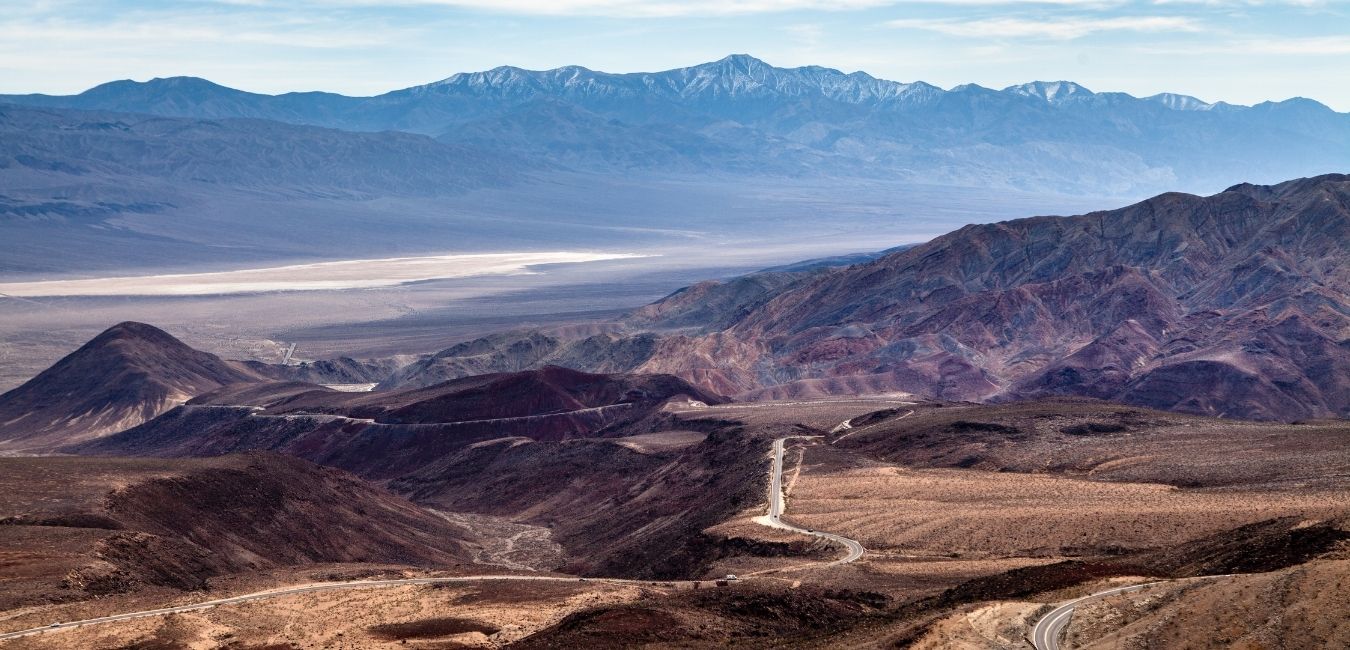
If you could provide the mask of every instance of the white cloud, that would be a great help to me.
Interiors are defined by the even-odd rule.
[[[809,10],[832,11],[866,9],[894,4],[894,0],[618,0],[396,0],[392,3],[381,3],[364,0],[339,0],[336,4],[351,5],[370,5],[389,4],[441,6],[501,13],[540,15],[588,15],[622,17],[662,17],[734,15]]]
[[[1236,7],[1269,5],[1278,6],[1288,5],[1308,7],[1323,6],[1329,4],[1328,0],[1151,0],[1154,5],[1202,5],[1216,7]]]
[[[1334,36],[1330,37],[1274,38],[1252,38],[1234,39],[1202,44],[1161,47],[1138,47],[1134,50],[1148,54],[1171,55],[1222,55],[1245,54],[1308,56],[1333,56],[1350,55],[1350,36]]]
[[[377,6],[404,5],[441,6],[490,12],[535,15],[584,15],[618,17],[664,17],[741,15],[801,11],[847,11],[906,5],[965,6],[1052,5],[1065,6],[1092,7],[1118,6],[1129,0],[319,0],[319,4],[350,6]]]
[[[1238,49],[1268,54],[1303,55],[1341,55],[1350,54],[1350,37],[1315,37],[1311,38],[1284,38],[1246,41],[1238,45]]]
[[[386,45],[395,42],[408,31],[368,25],[350,25],[332,21],[317,21],[294,17],[262,19],[231,15],[184,14],[167,16],[137,16],[110,22],[98,23],[50,20],[0,21],[0,50],[50,43],[84,46],[95,44],[110,46],[177,43],[188,44],[248,44],[313,49],[342,49]]]
[[[1202,32],[1200,25],[1191,18],[1171,16],[1123,16],[1121,17],[1097,18],[1076,17],[1039,20],[1009,17],[1003,17],[971,20],[949,19],[903,19],[888,21],[885,25],[896,28],[924,30],[952,36],[980,38],[1038,38],[1058,40],[1071,40],[1101,32],[1119,31],[1140,32]]]

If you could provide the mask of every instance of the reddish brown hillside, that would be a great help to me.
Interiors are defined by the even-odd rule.
[[[19,388],[0,395],[0,451],[43,450],[83,441],[140,424],[193,396],[231,383],[257,381],[263,378],[236,363],[191,348],[162,330],[142,323],[124,322],[108,329]]]
[[[1210,197],[1170,193],[1118,210],[1069,217],[1041,217],[966,227],[918,247],[832,272],[787,289],[716,334],[667,338],[640,371],[671,372],[729,395],[802,381],[828,390],[830,378],[868,376],[870,385],[948,399],[980,399],[1061,395],[1086,395],[1196,413],[1254,418],[1350,416],[1350,175],[1329,175],[1266,187],[1241,185]]]
[[[339,470],[318,467],[301,460],[267,453],[206,459],[110,459],[65,457],[0,459],[0,556],[19,561],[0,563],[0,609],[52,599],[75,599],[154,586],[191,590],[204,589],[212,576],[265,569],[321,563],[376,563],[421,566],[445,566],[465,562],[467,532],[406,501]]]
[[[258,450],[279,451],[379,479],[404,476],[476,442],[512,435],[546,441],[614,435],[622,426],[645,419],[671,398],[718,403],[720,399],[669,375],[602,375],[550,367],[541,370],[466,378],[426,388],[364,393],[344,393],[296,382],[227,387],[195,398],[191,403],[131,429],[64,450],[85,454],[156,456],[203,456]]]

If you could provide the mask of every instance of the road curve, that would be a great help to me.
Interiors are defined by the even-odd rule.
[[[838,535],[804,528],[783,522],[781,517],[785,508],[784,504],[782,484],[783,462],[786,441],[793,438],[813,438],[821,436],[790,436],[774,440],[772,449],[773,453],[769,491],[769,505],[766,517],[759,519],[760,523],[773,527],[822,538],[842,546],[848,551],[844,557],[829,564],[842,564],[854,562],[863,556],[865,550],[861,544],[855,540]]]
[[[316,583],[264,591],[185,605],[133,612],[76,621],[58,623],[0,634],[0,642],[51,631],[59,631],[84,626],[201,610],[223,605],[230,605],[284,596],[345,589],[355,589],[434,584],[503,581],[592,582],[610,584],[634,584],[676,586],[693,584],[694,581],[649,581],[620,579],[505,574],[501,575],[483,575]]]
[[[1058,640],[1062,632],[1070,621],[1075,608],[1079,605],[1089,601],[1114,595],[1136,591],[1161,583],[1159,581],[1141,584],[1115,588],[1099,592],[1063,603],[1038,620],[1032,631],[1032,641],[1036,650],[1059,650],[1060,646]]]
[[[1109,589],[1063,603],[1038,620],[1032,631],[1031,637],[1033,645],[1037,650],[1060,650],[1059,637],[1070,622],[1075,608],[1086,602],[1114,595],[1136,591],[1170,581],[1155,581],[1147,583]],[[1186,580],[1205,580],[1232,576],[1234,574],[1221,574],[1223,575],[1202,576],[1195,578],[1189,578]]]

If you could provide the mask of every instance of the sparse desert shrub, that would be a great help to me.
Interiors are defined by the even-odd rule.
[[[963,433],[974,432],[989,432],[1009,434],[1014,434],[1021,433],[1020,429],[1014,426],[1000,425],[1002,424],[962,420],[958,420],[950,423],[949,428],[954,431]]]
[[[368,628],[368,632],[378,638],[386,640],[433,638],[471,632],[480,632],[487,635],[495,634],[499,629],[474,620],[451,617],[442,617],[415,621],[375,625]]]
[[[1065,427],[1060,428],[1061,434],[1072,435],[1115,434],[1119,434],[1120,431],[1129,431],[1129,427],[1124,424],[1118,424],[1107,422],[1086,422],[1082,424],[1073,424],[1073,426]]]
[[[46,515],[40,514],[23,514],[0,518],[0,525],[31,526],[44,526],[114,530],[120,530],[124,528],[122,524],[108,516],[95,513],[63,513]]]

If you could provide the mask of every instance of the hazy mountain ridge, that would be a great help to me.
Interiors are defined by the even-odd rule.
[[[253,119],[185,119],[99,111],[39,110],[0,106],[0,137],[5,144],[0,169],[66,176],[57,182],[77,185],[80,194],[97,196],[107,191],[97,185],[119,183],[118,177],[144,183],[155,181],[176,188],[185,184],[200,184],[288,197],[362,198],[390,195],[444,195],[469,188],[508,182],[522,163],[482,151],[437,142],[421,136],[397,132],[361,133]]]
[[[76,96],[0,95],[0,102],[67,108],[114,110],[193,118],[248,117],[363,131],[398,130],[437,136],[444,142],[464,143],[585,169],[631,170],[711,170],[735,173],[874,175],[933,183],[1000,186],[1037,191],[1122,195],[1177,189],[1213,191],[1239,177],[1269,181],[1337,170],[1350,164],[1350,116],[1303,98],[1244,107],[1167,93],[1143,99],[1113,92],[1095,93],[1073,82],[1036,82],[995,90],[969,84],[945,90],[921,82],[902,83],[820,67],[778,68],[744,54],[664,72],[612,74],[571,66],[540,72],[505,66],[371,97],[349,97],[327,93],[254,94],[187,77],[104,84]]]
[[[349,239],[391,238],[404,229],[421,229],[421,234],[404,238],[426,240],[428,230],[444,229],[444,216],[430,220],[408,212],[429,212],[446,199],[477,189],[509,186],[548,166],[465,145],[443,143],[421,135],[398,132],[365,133],[255,119],[200,119],[157,117],[141,114],[0,105],[0,226],[7,244],[0,271],[68,273],[89,268],[168,265],[214,260],[235,264],[253,259],[296,259],[317,230],[353,233]],[[396,209],[402,216],[397,228],[371,226]],[[400,210],[378,204],[391,197],[420,203]],[[312,233],[300,238],[264,233],[274,228]],[[333,256],[333,245],[311,247]]]

